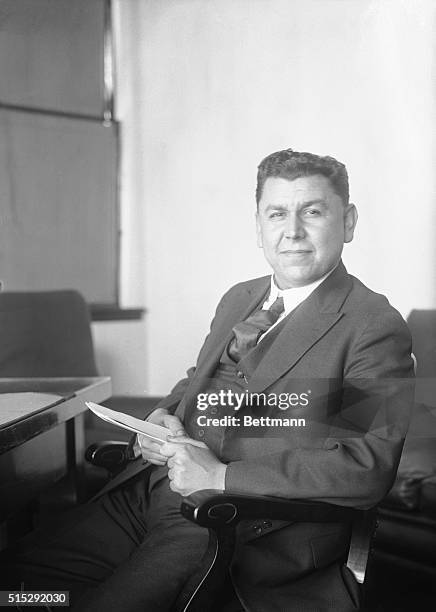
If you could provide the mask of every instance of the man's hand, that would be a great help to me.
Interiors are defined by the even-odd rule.
[[[186,496],[198,490],[205,489],[216,489],[225,490],[225,479],[226,465],[220,462],[204,443],[185,437],[179,436],[172,441],[165,443],[160,449],[161,454],[168,457],[170,488],[181,495]]]
[[[156,465],[165,465],[167,462],[167,457],[162,455],[160,451],[162,447],[162,444],[154,441],[149,437],[138,434],[137,439],[139,450],[144,460]],[[170,429],[173,436],[187,436],[183,426],[178,416],[170,415],[166,409],[160,408],[152,412],[147,419],[147,421]]]

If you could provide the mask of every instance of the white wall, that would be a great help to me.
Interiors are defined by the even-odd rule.
[[[104,348],[106,363],[116,378],[116,392],[165,393],[193,362],[220,294],[234,282],[263,274],[267,269],[254,240],[254,195],[256,166],[262,157],[275,150],[288,147],[336,156],[348,165],[352,198],[361,210],[356,240],[346,248],[345,261],[349,269],[373,288],[386,294],[405,316],[413,308],[436,308],[435,239],[435,152],[434,29],[436,4],[431,0],[117,0],[114,11],[118,32],[118,114],[123,126],[122,211],[122,299],[125,305],[145,305],[148,311],[144,323],[130,324],[130,340],[118,341],[123,328],[112,337],[115,324],[96,324],[97,349]],[[126,375],[124,363],[135,363]]]

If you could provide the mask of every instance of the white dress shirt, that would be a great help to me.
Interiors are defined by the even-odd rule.
[[[269,309],[278,297],[283,297],[284,305],[284,311],[275,323],[263,334],[259,340],[260,341],[286,316],[308,297],[333,271],[337,266],[335,267],[319,279],[307,285],[300,287],[291,288],[283,290],[279,289],[276,284],[274,279],[274,275],[271,275],[271,287],[269,295],[261,308],[265,310]]]

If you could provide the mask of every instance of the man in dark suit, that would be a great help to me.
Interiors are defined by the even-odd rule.
[[[408,381],[413,375],[410,335],[401,316],[384,297],[373,292],[347,273],[340,259],[344,243],[351,242],[358,215],[349,198],[346,167],[332,158],[284,150],[266,157],[259,166],[257,190],[257,228],[259,244],[273,270],[273,275],[241,283],[230,289],[222,298],[195,367],[147,417],[151,422],[169,427],[174,437],[162,446],[141,436],[137,445],[144,459],[155,466],[144,485],[143,467],[136,462],[111,484],[111,489],[82,511],[82,518],[49,542],[42,553],[20,557],[22,576],[45,575],[38,585],[68,584],[68,579],[93,587],[78,602],[79,609],[165,610],[195,567],[207,540],[205,531],[183,520],[178,513],[179,497],[204,488],[324,501],[363,508],[376,504],[388,491],[394,479],[401,452],[411,399]],[[273,521],[258,526],[245,521],[240,527],[231,576],[243,609],[258,612],[288,609],[311,612],[326,610],[345,611],[358,609],[357,593],[343,563],[349,535],[344,525],[296,524]],[[85,539],[87,576],[85,580],[83,545]],[[60,560],[58,552],[68,550],[67,561]],[[53,581],[53,566],[60,580]]]

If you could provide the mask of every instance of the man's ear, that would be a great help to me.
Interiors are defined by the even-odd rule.
[[[263,248],[262,237],[262,233],[260,224],[259,215],[257,211],[255,216],[256,220],[256,225],[257,241],[257,245],[259,248]]]
[[[348,243],[352,241],[354,235],[354,231],[358,218],[358,213],[356,208],[354,204],[350,203],[346,208],[344,215],[344,242]]]

